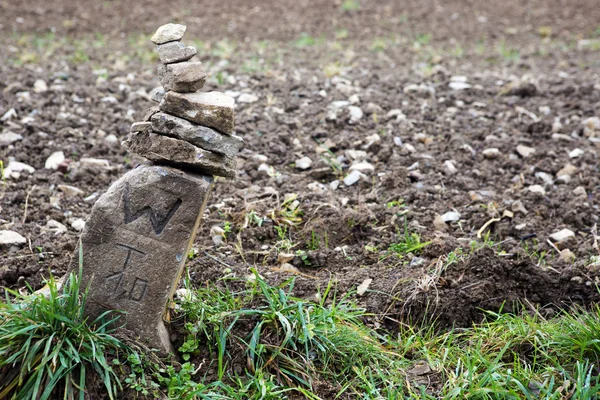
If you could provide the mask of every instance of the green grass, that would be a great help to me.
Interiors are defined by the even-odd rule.
[[[415,328],[402,324],[393,333],[374,327],[367,321],[393,319],[393,315],[370,315],[357,305],[354,291],[338,296],[333,281],[312,300],[293,296],[295,279],[276,285],[269,284],[255,269],[250,277],[226,280],[193,290],[186,278],[187,295],[175,303],[174,329],[183,337],[176,358],[160,361],[132,342],[124,343],[115,338],[105,325],[96,330],[89,328],[82,313],[87,291],[80,289],[78,274],[71,274],[60,290],[54,278],[49,278],[47,295],[23,295],[13,292],[0,307],[0,398],[15,399],[85,398],[100,385],[109,398],[133,398],[132,392],[151,398],[188,399],[402,399],[595,399],[600,393],[600,306],[588,310],[574,309],[547,320],[530,307],[517,314],[487,312],[487,321],[471,328],[438,333],[433,325]],[[446,260],[449,264],[463,253],[453,253]],[[94,388],[88,386],[93,374],[96,378]]]
[[[387,251],[382,257],[381,261],[382,261],[394,254],[399,257],[402,257],[410,253],[417,254],[425,247],[432,242],[422,242],[421,237],[417,232],[409,232],[406,216],[405,218],[403,230],[402,234],[398,229],[396,242],[391,244],[390,245]]]
[[[85,399],[85,391],[79,389],[84,387],[90,375],[96,375],[111,399],[116,398],[121,385],[117,376],[111,367],[109,359],[115,357],[126,350],[126,345],[111,335],[107,325],[98,324],[99,328],[91,329],[82,313],[87,291],[80,291],[79,277],[73,272],[60,290],[52,277],[48,283],[49,295],[45,296],[40,294],[24,295],[17,292],[7,291],[6,302],[0,304],[0,399],[50,399],[59,397],[67,399]]]
[[[351,12],[359,10],[361,7],[360,1],[356,0],[344,0],[340,7],[343,12]]]
[[[359,321],[365,314],[363,310],[355,306],[348,297],[336,298],[330,284],[321,295],[321,300],[316,302],[295,298],[290,294],[294,286],[294,279],[277,286],[268,285],[255,270],[254,279],[250,280],[246,289],[239,292],[215,287],[202,288],[181,304],[182,318],[188,339],[179,350],[189,360],[200,347],[198,343],[209,348],[214,357],[212,362],[220,381],[244,389],[244,396],[234,398],[284,398],[286,392],[302,394],[308,398],[320,398],[312,392],[324,382],[333,382],[339,393],[362,393],[366,390],[388,393],[390,389],[385,381],[393,382],[394,389],[402,387],[404,375],[388,376],[383,372],[391,370],[400,371],[405,361],[381,343],[382,338]],[[244,375],[232,374],[230,365],[241,362],[247,367]],[[206,391],[216,389],[203,387],[190,398],[202,398]],[[223,396],[228,391],[221,389]]]

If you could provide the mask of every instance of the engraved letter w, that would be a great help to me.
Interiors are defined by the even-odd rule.
[[[158,218],[154,210],[150,206],[146,206],[141,209],[133,212],[130,207],[129,185],[127,182],[123,191],[124,213],[124,221],[126,225],[136,220],[146,214],[156,234],[160,234],[164,229],[172,217],[181,205],[183,200],[177,199],[170,209],[165,217],[161,219]]]

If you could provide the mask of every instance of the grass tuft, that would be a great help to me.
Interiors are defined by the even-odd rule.
[[[62,287],[51,276],[47,282],[48,294],[38,293],[23,295],[18,292],[7,290],[5,303],[0,302],[0,399],[47,399],[58,398],[71,399],[78,398],[83,400],[86,396],[85,389],[87,378],[95,374],[103,384],[109,397],[115,399],[121,387],[118,377],[110,366],[109,359],[125,350],[125,345],[111,335],[105,323],[94,330],[87,325],[83,312],[87,291],[80,291],[80,274],[71,273]]]

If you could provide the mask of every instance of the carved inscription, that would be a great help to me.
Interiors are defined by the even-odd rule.
[[[124,287],[123,279],[127,278],[126,274],[128,266],[132,258],[132,255],[144,255],[147,254],[127,245],[121,244],[117,244],[115,245],[127,250],[127,254],[121,271],[104,277],[107,283],[109,283],[109,287],[113,288],[110,297],[113,298],[125,297],[134,301],[139,302],[143,300],[146,294],[148,285],[148,281],[137,276],[130,288]]]
[[[129,190],[130,186],[129,183],[126,183],[123,190],[124,216],[124,223],[128,224],[145,215],[147,215],[154,230],[157,235],[161,234],[169,221],[178,210],[182,203],[182,199],[177,199],[171,207],[165,217],[161,219],[156,214],[154,210],[149,206],[143,207],[142,209],[135,211],[131,210]]]

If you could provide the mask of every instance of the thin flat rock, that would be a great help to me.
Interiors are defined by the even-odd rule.
[[[157,47],[158,52],[160,60],[164,64],[168,64],[182,62],[190,60],[197,52],[196,48],[190,46],[186,46],[180,42],[168,42]]]
[[[234,110],[235,100],[231,97],[219,92],[187,93],[179,93],[170,91],[165,94],[159,106],[161,111],[174,115],[195,123],[216,129],[221,132],[227,134],[232,134],[234,126]]]
[[[221,154],[229,158],[233,158],[238,152],[243,144],[243,139],[234,135],[233,136],[225,135],[211,128],[196,124],[175,116],[164,113],[157,113],[152,116],[152,131],[189,142],[194,145],[206,150]]]
[[[182,62],[180,63],[162,65],[158,67],[159,80],[163,88],[167,91],[172,91],[184,93],[195,92],[199,90],[204,86],[207,76],[201,62]]]
[[[197,147],[185,141],[150,132],[135,132],[130,134],[129,138],[122,143],[125,148],[149,160],[170,165],[189,169],[193,171],[231,178],[236,177],[235,165],[235,161],[224,156]]]
[[[152,37],[151,40],[154,44],[158,45],[174,41],[180,41],[183,37],[186,30],[186,26],[178,24],[168,23],[158,28],[156,32]]]

